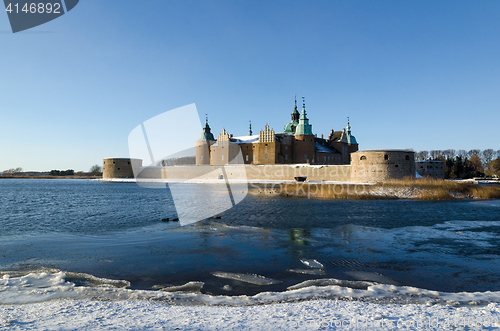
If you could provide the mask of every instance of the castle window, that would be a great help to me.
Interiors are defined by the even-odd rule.
[[[307,160],[307,154],[304,154],[304,160]]]
[[[222,161],[224,161],[224,155],[220,156],[222,157]]]
[[[250,156],[246,155],[246,161],[249,161],[249,157]]]
[[[397,168],[398,166],[396,163],[395,167]]]
[[[265,146],[267,147],[268,145],[266,142]]]
[[[297,160],[297,154],[294,154],[294,160]]]
[[[388,160],[389,158],[390,157],[386,154],[384,157],[385,160]]]
[[[285,150],[288,150],[288,146],[285,146]]]
[[[285,160],[288,160],[288,155],[285,155]]]
[[[126,162],[129,164],[130,166],[130,162]]]
[[[268,153],[265,153],[265,158],[267,161],[268,157]]]
[[[253,160],[255,163],[255,155],[253,155]]]
[[[120,168],[117,168],[117,170],[120,170]]]
[[[366,160],[366,155],[365,157],[364,155],[360,157],[360,160]]]
[[[405,159],[407,160],[411,160],[410,159],[409,155],[406,155]]]
[[[115,161],[113,161],[113,164],[115,164]]]
[[[203,155],[200,155],[200,160],[203,161]]]

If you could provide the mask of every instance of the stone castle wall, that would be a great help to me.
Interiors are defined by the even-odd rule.
[[[315,166],[287,165],[237,165],[215,166],[204,165],[202,166],[191,166],[163,167],[163,178],[175,180],[188,179],[211,180],[226,178],[236,180],[260,180],[264,181],[269,180],[295,180],[294,177],[300,177],[305,176],[310,181],[339,181],[346,182],[350,181],[351,171],[350,166],[342,165]]]
[[[278,180],[276,181],[293,180],[297,177],[307,177],[307,181],[330,181],[363,183],[376,182],[392,179],[399,179],[415,176],[415,163],[413,151],[397,150],[380,150],[376,151],[359,151],[351,154],[351,165],[303,165],[299,164],[253,165],[194,165],[159,167],[144,167],[141,171],[141,178],[161,178],[175,180],[210,180],[225,179],[259,181]],[[103,168],[103,178],[134,178],[133,167],[140,167],[143,161],[134,159],[104,159]]]
[[[425,176],[438,179],[444,179],[445,175],[445,165],[443,161],[417,161],[415,162],[416,168],[416,170],[420,175],[425,177]]]
[[[408,177],[415,177],[415,167],[414,152],[412,151],[398,150],[380,150],[376,151],[359,151],[351,154],[351,168],[352,166],[351,179],[354,182],[376,182],[394,179],[402,179]]]
[[[102,178],[134,178],[134,173],[133,168],[138,169],[142,166],[142,160],[138,159],[122,158],[107,158],[103,160],[103,173]]]

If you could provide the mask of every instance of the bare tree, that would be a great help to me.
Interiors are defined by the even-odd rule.
[[[443,152],[440,150],[432,150],[431,149],[430,154],[432,160],[436,160],[443,155]]]
[[[471,149],[473,150],[469,150],[468,155],[469,160],[474,154],[479,155],[480,151],[481,150],[475,149]]]
[[[102,174],[102,167],[97,164],[91,167],[89,171],[90,175],[97,176],[101,176]]]
[[[427,152],[429,151],[420,151],[416,153],[415,152],[415,157],[416,161],[422,161],[426,160],[426,157],[427,159],[429,153]]]
[[[445,150],[443,153],[446,159],[454,159],[456,155],[456,151],[452,149],[447,149],[449,150]]]
[[[23,169],[20,167],[16,168],[13,168],[3,171],[3,175],[18,175],[18,174],[22,173]]]
[[[485,167],[492,161],[495,153],[496,152],[492,149],[487,149],[483,151],[482,152],[480,156],[482,162]]]
[[[468,157],[468,153],[467,151],[462,149],[463,150],[458,150],[457,155],[458,156],[463,160],[467,159]]]

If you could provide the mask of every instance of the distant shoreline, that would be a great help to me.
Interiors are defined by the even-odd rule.
[[[103,177],[99,176],[52,176],[48,175],[38,176],[22,176],[24,175],[16,176],[6,176],[2,175],[1,174],[0,179],[100,179]]]

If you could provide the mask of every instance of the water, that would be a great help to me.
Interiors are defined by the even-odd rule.
[[[0,186],[0,273],[25,273],[46,268],[62,270],[68,274],[68,279],[79,285],[89,285],[73,273],[80,273],[130,282],[130,288],[150,290],[168,286],[179,286],[191,281],[204,282],[202,293],[222,295],[251,295],[265,291],[285,291],[287,287],[309,280],[327,278],[352,281],[368,276],[392,281],[396,284],[447,292],[500,291],[500,201],[462,201],[434,202],[395,200],[365,201],[335,201],[273,196],[255,196],[250,194],[236,207],[220,214],[221,219],[210,219],[184,227],[171,223],[160,222],[162,218],[177,216],[168,189],[147,189],[131,183],[106,183],[82,180],[44,180],[2,179]],[[216,276],[221,273],[245,273],[258,275],[277,281],[264,285]],[[320,272],[292,272],[311,268],[300,260],[316,260],[324,266]],[[213,191],[214,204],[221,190],[216,184]],[[192,191],[194,186],[186,186],[186,192]]]

